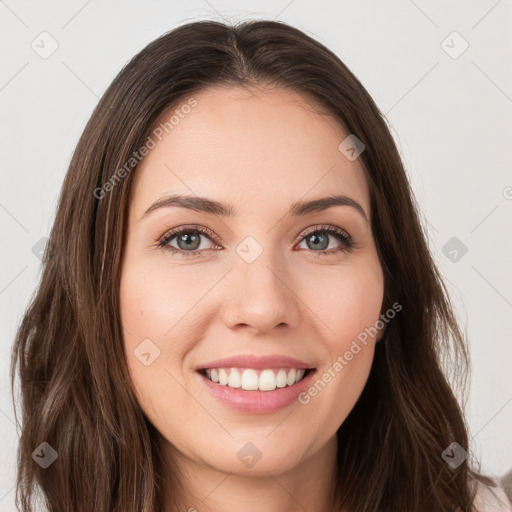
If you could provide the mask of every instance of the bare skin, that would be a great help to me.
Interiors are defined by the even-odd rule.
[[[360,160],[350,161],[337,148],[349,133],[334,119],[321,114],[296,93],[281,89],[210,88],[194,95],[197,105],[154,147],[136,171],[131,192],[129,218],[122,265],[121,308],[125,349],[130,374],[142,409],[161,435],[161,448],[168,457],[174,445],[184,487],[183,510],[211,511],[280,512],[301,510],[327,512],[333,510],[335,460],[337,445],[336,431],[353,408],[367,380],[380,330],[338,372],[332,369],[334,363],[349,350],[356,337],[380,318],[384,289],[383,275],[370,225],[370,195]],[[289,356],[306,362],[316,370],[316,380],[330,370],[331,379],[307,404],[295,402],[272,413],[256,414],[230,409],[209,392],[196,368],[209,361],[241,354]],[[200,196],[234,206],[232,218],[173,206],[157,208],[144,216],[144,212],[159,199],[170,194]],[[346,195],[361,206],[364,215],[353,206],[337,206],[299,216],[288,215],[291,204],[336,195]],[[171,228],[207,227],[210,234],[199,234],[198,254],[190,255],[176,236],[163,247],[156,246]],[[145,338],[159,348],[159,356],[146,367],[133,353]],[[236,454],[250,441],[262,455],[250,468]],[[239,246],[263,252],[250,264],[236,251]],[[340,228],[354,243],[350,248],[326,228]],[[314,231],[325,244],[318,249],[311,235]],[[248,236],[258,244],[246,246]]]

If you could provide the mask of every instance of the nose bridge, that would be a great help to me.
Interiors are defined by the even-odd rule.
[[[236,290],[227,301],[225,322],[231,327],[237,324],[245,324],[259,331],[265,331],[283,323],[294,327],[298,321],[299,315],[297,299],[293,292],[293,285],[282,261],[276,251],[271,247],[265,248],[254,239],[247,237],[236,249],[236,255],[233,272],[231,274],[230,294]]]

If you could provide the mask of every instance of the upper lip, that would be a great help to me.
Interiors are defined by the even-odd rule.
[[[199,366],[198,365],[197,370],[216,368],[247,368],[260,369],[283,368],[305,369],[314,368],[312,365],[298,359],[282,355],[269,355],[265,356],[243,355],[239,355],[215,360]]]

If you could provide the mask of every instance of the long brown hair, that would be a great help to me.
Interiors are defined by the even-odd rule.
[[[49,512],[89,511],[102,512],[163,512],[165,492],[178,499],[179,479],[157,448],[158,433],[142,413],[134,394],[125,362],[119,308],[120,265],[130,186],[140,154],[161,115],[171,107],[191,100],[193,94],[213,85],[263,85],[289,88],[314,101],[366,145],[361,155],[371,196],[371,224],[385,278],[383,312],[397,301],[403,309],[387,327],[384,341],[377,344],[372,370],[362,395],[339,430],[338,483],[343,506],[352,512],[471,511],[474,491],[469,457],[454,470],[440,455],[454,441],[468,453],[468,436],[463,414],[455,394],[464,388],[469,356],[446,289],[431,256],[418,211],[401,159],[383,116],[361,83],[335,54],[304,33],[279,21],[249,21],[233,27],[209,20],[183,25],[153,41],[125,66],[102,97],[79,140],[63,184],[56,217],[44,256],[41,282],[21,322],[13,349],[11,371],[13,397],[16,374],[21,381],[21,435],[19,443],[16,505],[27,512],[38,490]],[[44,470],[31,455],[45,441],[58,453],[58,459]],[[453,370],[451,386],[442,368]]]

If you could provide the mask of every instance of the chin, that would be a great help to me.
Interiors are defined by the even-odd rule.
[[[216,453],[206,459],[204,454],[212,452],[206,449],[202,455],[198,454],[206,463],[221,472],[241,475],[260,476],[277,475],[285,473],[293,469],[303,461],[306,453],[305,445],[313,445],[314,439],[310,443],[306,443],[297,436],[287,436],[286,432],[269,434],[273,429],[265,429],[265,431],[252,435],[248,432],[242,436],[238,436],[234,439],[230,439],[221,444],[217,444]]]

